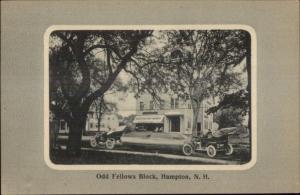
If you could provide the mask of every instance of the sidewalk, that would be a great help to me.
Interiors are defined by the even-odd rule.
[[[240,163],[237,161],[222,160],[220,159],[207,158],[196,156],[187,156],[171,154],[159,153],[145,152],[141,152],[124,150],[120,150],[116,149],[112,150],[95,148],[90,148],[82,147],[81,149],[84,151],[90,151],[114,154],[120,154],[133,155],[143,157],[141,156],[148,157],[157,157],[164,158],[172,160],[183,160],[193,162],[193,164],[197,162],[199,162],[199,164],[210,164],[229,165],[236,165]],[[66,148],[65,146],[61,146],[61,147],[64,151]]]

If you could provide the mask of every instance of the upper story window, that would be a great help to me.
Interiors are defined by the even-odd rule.
[[[93,113],[91,111],[89,114],[88,112],[88,117],[89,119],[93,118]]]
[[[150,110],[153,110],[154,108],[154,101],[152,101],[154,100],[150,101]]]
[[[144,102],[140,102],[140,110],[144,110]]]
[[[206,129],[210,128],[208,126],[208,121],[205,120],[204,127]]]
[[[165,107],[165,100],[161,100],[160,103],[160,109],[164,109]]]
[[[179,107],[179,102],[178,98],[171,98],[171,108],[174,108],[172,109],[177,108]]]

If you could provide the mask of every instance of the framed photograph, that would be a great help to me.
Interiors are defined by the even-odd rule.
[[[243,25],[186,25],[128,26],[51,26],[44,35],[45,65],[44,85],[45,127],[45,161],[52,169],[107,170],[111,169],[130,170],[232,170],[249,169],[256,161],[256,38],[254,28]]]
[[[268,1],[192,1],[168,0],[160,1],[118,0],[106,1],[1,1],[1,194],[207,194],[260,193],[300,193],[299,160],[299,1],[272,0]]]

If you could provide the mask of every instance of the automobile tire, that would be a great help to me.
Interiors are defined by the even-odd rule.
[[[191,156],[193,153],[193,147],[189,144],[184,144],[182,150],[184,155],[187,156]]]
[[[114,149],[115,145],[115,140],[113,139],[108,139],[105,144],[106,148],[109,149]]]
[[[98,143],[97,145],[97,141],[95,137],[94,137],[90,139],[90,146],[93,148],[97,147]]]
[[[232,154],[234,150],[232,145],[231,144],[227,144],[229,145],[226,145],[225,150],[225,155],[231,155]]]
[[[210,157],[215,157],[217,152],[215,147],[213,145],[209,145],[206,150],[207,151],[207,155]]]

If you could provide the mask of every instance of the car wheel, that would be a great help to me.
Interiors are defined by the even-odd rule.
[[[98,145],[95,137],[94,137],[90,139],[90,146],[93,148],[97,147],[97,145]]]
[[[184,155],[189,156],[193,154],[193,147],[189,144],[184,144],[182,150]]]
[[[231,144],[229,144],[225,146],[225,155],[231,155],[232,154],[234,150]]]
[[[206,150],[207,151],[207,155],[210,157],[215,157],[217,152],[215,147],[213,145],[209,145]]]
[[[114,149],[115,145],[115,140],[113,139],[108,139],[105,144],[107,149]]]

